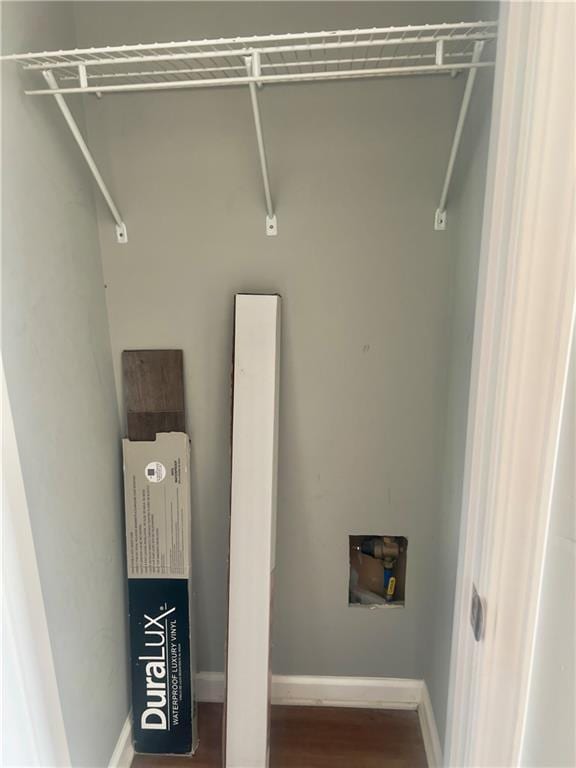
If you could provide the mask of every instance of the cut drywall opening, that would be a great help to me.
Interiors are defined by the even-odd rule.
[[[350,567],[349,590],[349,605],[356,606],[383,607],[391,606],[400,607],[405,605],[405,590],[408,540],[402,536],[376,535],[349,535],[349,559]]]

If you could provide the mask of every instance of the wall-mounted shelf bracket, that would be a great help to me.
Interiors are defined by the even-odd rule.
[[[127,234],[127,229],[125,223],[121,221],[121,223],[115,225],[116,236],[117,242],[121,244],[126,243],[128,239]]]
[[[59,86],[51,70],[45,70],[43,73],[44,77],[50,88],[55,91],[54,98],[71,132],[79,147],[116,223],[115,229],[117,242],[121,244],[126,243],[128,239],[126,226],[117,207],[114,202],[97,167],[93,157],[67,104],[62,94],[58,92]]]
[[[266,216],[266,234],[269,236],[277,236],[277,220],[276,215],[271,216]]]
[[[446,225],[447,217],[446,210],[442,210],[438,208],[435,213],[434,226],[435,230],[441,231],[446,229]]]
[[[478,68],[473,65],[479,64],[485,41],[476,41],[474,47],[471,63],[471,67],[468,72],[465,88],[448,162],[447,168],[439,205],[435,213],[434,226],[435,230],[441,231],[446,229],[446,204],[457,155],[470,102]],[[442,62],[443,48],[438,44],[436,52],[437,62]]]
[[[271,196],[268,171],[266,154],[259,107],[257,89],[260,84],[257,80],[250,80],[248,84],[250,93],[257,139],[257,142],[262,175],[266,208],[266,236],[277,236],[277,221]],[[245,62],[248,78],[259,78],[261,72],[259,52],[254,51],[251,55],[245,58]]]

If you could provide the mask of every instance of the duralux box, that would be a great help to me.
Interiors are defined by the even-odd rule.
[[[135,752],[162,754],[193,754],[198,743],[194,682],[193,627],[191,608],[190,452],[188,436],[184,433],[157,433],[155,441],[123,441],[127,564],[128,574],[133,736]]]

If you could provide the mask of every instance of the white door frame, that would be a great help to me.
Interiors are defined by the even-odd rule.
[[[2,513],[0,518],[2,550],[2,581],[1,585],[2,621],[1,730],[6,735],[1,741],[0,764],[41,768],[54,767],[67,767],[71,765],[47,622],[14,427],[2,363],[0,359],[0,379],[2,414]],[[11,728],[11,738],[4,732]]]
[[[525,724],[555,466],[575,312],[574,50],[575,8],[571,3],[511,3],[503,5],[499,38],[473,354],[460,547],[456,593],[445,757],[448,766],[518,766]],[[472,583],[486,600],[485,634],[481,642],[475,642],[469,620]]]

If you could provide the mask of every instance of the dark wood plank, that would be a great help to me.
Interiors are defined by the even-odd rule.
[[[425,768],[427,764],[417,714],[413,711],[287,706],[273,706],[271,726],[271,768]],[[176,768],[188,765],[194,768],[222,768],[222,706],[217,704],[199,704],[200,747],[193,758],[148,756],[140,755],[135,757],[132,768]]]
[[[157,432],[186,432],[182,350],[125,350],[122,355],[124,393],[127,417],[127,434],[130,440],[154,440]]]

